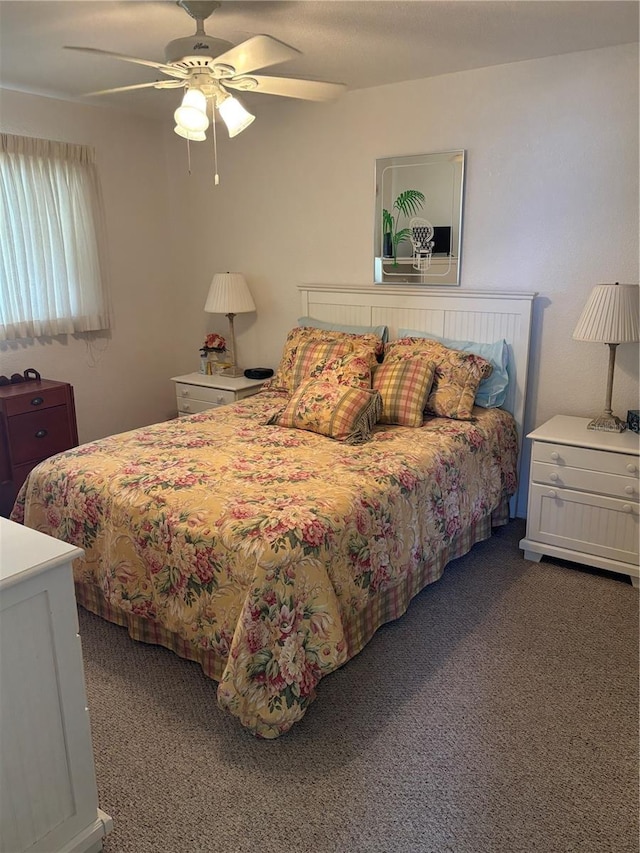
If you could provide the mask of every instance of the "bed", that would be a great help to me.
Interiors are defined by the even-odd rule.
[[[205,674],[218,682],[217,701],[256,736],[274,739],[304,716],[322,679],[360,652],[381,625],[404,614],[413,596],[441,576],[448,561],[463,554],[516,512],[519,449],[522,433],[532,294],[423,292],[401,288],[306,285],[300,288],[302,314],[320,322],[389,327],[388,351],[403,354],[402,371],[417,364],[398,339],[401,329],[469,340],[505,339],[509,354],[509,385],[501,408],[473,408],[469,420],[429,415],[418,427],[380,423],[378,410],[364,439],[351,444],[306,428],[290,428],[285,416],[295,395],[276,385],[235,404],[86,444],[42,462],[26,480],[13,510],[13,519],[84,548],[85,556],[74,563],[77,600],[84,608],[127,628],[133,639],[162,645],[201,665]],[[379,402],[380,393],[349,386],[348,393]],[[316,387],[306,379],[297,388]]]

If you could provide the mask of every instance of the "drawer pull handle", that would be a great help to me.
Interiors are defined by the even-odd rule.
[[[190,411],[191,407],[189,403],[185,403],[183,406],[183,409],[186,411]]]
[[[557,482],[559,478],[558,474],[554,472],[549,475],[549,479],[554,482]]]
[[[628,514],[632,512],[632,508],[631,505],[627,504],[624,504],[622,508],[622,511]]]
[[[31,399],[30,404],[34,406],[38,406],[42,404],[45,400],[41,397],[36,397]]]
[[[188,389],[187,388],[183,388],[182,391],[183,396],[188,397],[189,397],[190,393]]]
[[[636,473],[637,471],[637,466],[632,463],[629,463],[626,467],[628,472],[631,473]]]
[[[633,495],[634,494],[634,490],[633,486],[629,485],[625,487],[625,493],[629,495]]]
[[[224,402],[224,397],[221,395],[217,397],[217,401],[220,405],[221,404]]]
[[[552,498],[556,498],[557,496],[557,494],[556,490],[550,489],[548,492],[548,497]]]
[[[39,438],[38,439],[46,437],[47,433],[49,432],[45,429],[39,429],[35,434],[35,438]]]
[[[550,454],[552,460],[556,461],[560,459],[560,456],[558,452],[554,451]]]

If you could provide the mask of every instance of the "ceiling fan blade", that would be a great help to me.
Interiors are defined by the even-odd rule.
[[[178,78],[185,79],[189,73],[180,68],[152,61],[129,56],[118,53],[95,48],[74,46],[65,46],[65,49],[106,56],[121,60],[154,68],[165,74]]]
[[[293,78],[252,75],[250,77],[225,79],[221,82],[226,86],[246,91],[251,91],[293,98],[316,101],[327,101],[338,97],[346,88],[346,84],[331,83]],[[251,81],[255,81],[258,85],[253,85]]]
[[[168,80],[164,81],[158,81],[147,83],[136,84],[96,91],[85,93],[85,97],[122,92],[133,90],[153,87],[159,89],[165,89],[183,87],[184,85],[183,81],[179,80]]]
[[[247,73],[255,69],[259,69],[290,60],[300,55],[300,51],[270,36],[264,35],[256,35],[218,56],[212,61],[213,65],[222,64],[232,66],[235,70],[236,75]]]

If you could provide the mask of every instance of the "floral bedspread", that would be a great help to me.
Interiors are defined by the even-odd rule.
[[[218,701],[259,737],[276,737],[301,718],[315,695],[316,683],[359,651],[378,624],[399,613],[385,604],[466,528],[487,517],[516,487],[516,436],[513,418],[503,411],[478,409],[475,423],[433,418],[420,428],[376,426],[372,441],[352,447],[306,431],[266,425],[270,416],[287,402],[281,394],[266,391],[235,404],[90,443],[40,462],[21,489],[12,518],[85,549],[85,558],[74,563],[76,582],[99,588],[110,608],[150,620],[191,646],[212,653],[218,662]],[[372,605],[378,614],[376,626],[366,632]]]

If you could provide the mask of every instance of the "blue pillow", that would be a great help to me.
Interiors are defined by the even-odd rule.
[[[388,338],[388,329],[387,325],[369,326],[351,325],[334,323],[326,321],[322,321],[308,316],[298,318],[297,325],[301,326],[333,331],[337,331],[354,334],[374,334],[381,338],[382,342],[387,342]]]
[[[457,341],[432,333],[413,330],[399,329],[399,337],[412,337],[432,339],[442,343],[449,348],[472,353],[480,356],[492,364],[493,370],[492,374],[481,382],[475,397],[475,405],[486,408],[500,407],[505,402],[509,380],[508,371],[508,345],[504,339],[491,343],[482,343],[470,341]]]

